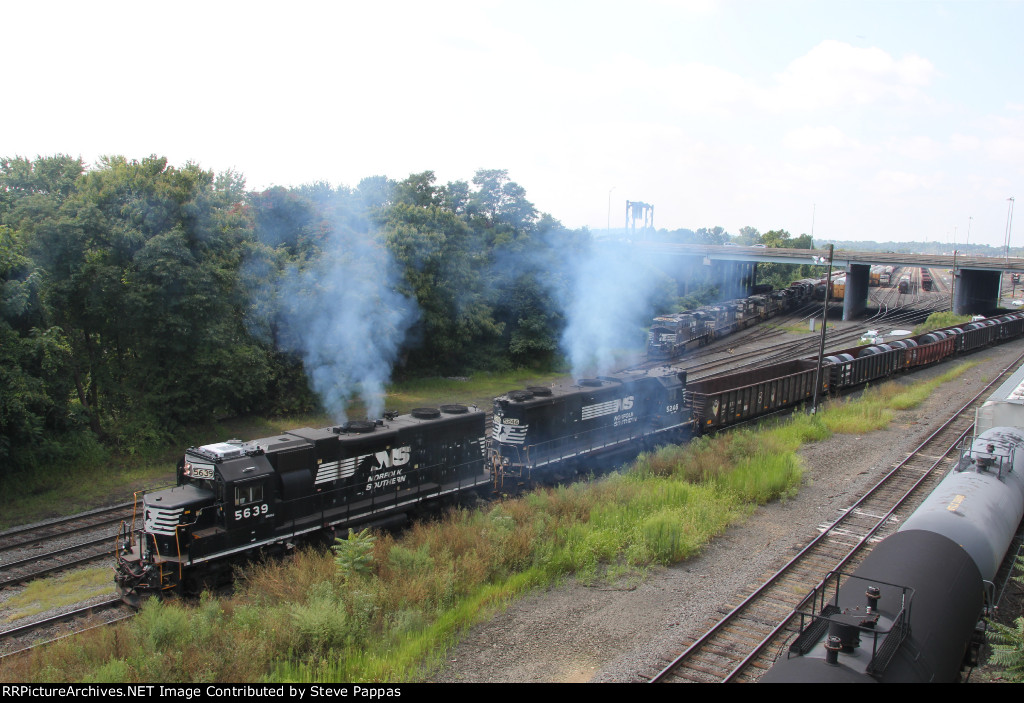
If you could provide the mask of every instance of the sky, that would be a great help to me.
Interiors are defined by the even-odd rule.
[[[355,187],[364,176],[384,175],[397,180],[430,169],[441,183],[471,179],[478,169],[506,169],[540,211],[549,213],[569,227],[623,227],[626,200],[650,203],[658,229],[721,227],[734,234],[744,226],[840,240],[949,241],[1003,245],[1012,198],[1024,194],[1024,2],[712,0],[389,2],[232,2],[34,2],[4,3],[0,60],[6,67],[0,116],[0,157],[70,154],[94,165],[102,155],[165,156],[176,166],[191,161],[209,170],[240,172],[252,190],[322,181]],[[1010,237],[1024,245],[1024,218]]]

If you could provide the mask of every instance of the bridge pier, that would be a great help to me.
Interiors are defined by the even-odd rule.
[[[953,310],[954,314],[988,314],[998,307],[1000,289],[1001,271],[966,269],[962,268],[954,272],[954,282],[955,288]]]
[[[866,309],[869,285],[869,277],[870,265],[860,264],[851,264],[847,267],[846,282],[843,304],[843,321],[849,321],[861,313]]]
[[[756,282],[756,262],[730,261],[717,264],[715,272],[719,288],[720,300],[728,300],[752,296],[754,286]]]

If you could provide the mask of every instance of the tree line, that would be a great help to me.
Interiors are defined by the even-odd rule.
[[[323,406],[325,393],[309,368],[336,350],[362,367],[382,363],[404,375],[451,374],[529,366],[548,368],[560,361],[560,336],[566,324],[564,303],[573,272],[555,263],[585,254],[594,244],[588,231],[568,229],[552,216],[538,212],[504,170],[479,170],[471,180],[439,184],[429,170],[398,181],[379,176],[364,179],[355,187],[316,184],[251,192],[237,172],[216,174],[190,163],[179,168],[156,156],[138,160],[108,156],[89,169],[79,158],[62,156],[0,159],[0,476],[67,461],[91,447],[112,447],[128,452],[167,441],[183,428],[227,416],[305,412]],[[327,364],[328,385],[347,379],[358,386],[357,369]],[[649,315],[679,304],[669,285]],[[361,329],[360,323],[377,315],[381,324]],[[354,391],[331,387],[344,402]],[[390,328],[401,328],[395,339],[382,339]]]

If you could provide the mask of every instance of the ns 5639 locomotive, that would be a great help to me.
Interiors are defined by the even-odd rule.
[[[371,524],[401,516],[425,501],[455,495],[487,483],[485,413],[459,404],[414,410],[410,415],[391,415],[375,422],[356,422],[320,429],[303,428],[248,442],[231,441],[189,448],[178,466],[177,486],[143,495],[130,528],[126,525],[120,537],[116,583],[123,597],[131,603],[139,594],[172,591],[194,592],[229,575],[232,563],[259,553],[282,551],[300,536],[338,528]]]

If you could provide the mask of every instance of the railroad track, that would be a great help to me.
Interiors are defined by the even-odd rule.
[[[796,614],[813,588],[820,587],[831,572],[839,569],[850,570],[869,552],[872,545],[896,529],[902,516],[913,511],[959,457],[959,446],[973,428],[974,412],[989,396],[992,388],[1002,382],[1024,359],[1022,354],[994,380],[969,401],[863,497],[834,522],[820,527],[820,534],[796,556],[762,584],[726,607],[727,613],[695,641],[682,643],[681,653],[659,671],[642,673],[642,679],[654,682],[725,682],[754,680],[773,663],[796,632],[798,624]]]
[[[40,577],[110,557],[114,553],[116,528],[121,522],[132,518],[132,503],[125,503],[15,528],[0,533],[0,588],[14,586]]]
[[[104,559],[112,559],[115,552],[115,535],[110,535],[81,543],[49,551],[44,553],[24,558],[10,564],[5,564],[0,576],[0,588],[10,587],[61,571]]]
[[[16,527],[0,532],[0,568],[6,564],[5,553],[15,550],[25,548],[53,538],[65,536],[72,533],[118,525],[121,520],[131,519],[133,503],[127,502],[72,515]]]
[[[27,652],[35,647],[69,637],[94,628],[107,626],[116,622],[130,618],[136,612],[117,597],[82,607],[71,611],[16,627],[0,631],[0,660]]]
[[[688,372],[688,380],[699,380],[725,373],[731,373],[750,366],[783,361],[816,355],[820,338],[814,334],[805,339],[796,341],[791,340],[770,346],[718,357],[699,363],[688,364],[686,356],[674,365]],[[944,301],[929,300],[917,303],[912,309],[904,310],[901,306],[899,314],[877,315],[859,323],[856,330],[833,330],[826,338],[828,350],[854,345],[861,335],[862,326],[885,322],[891,325],[916,325],[937,309],[944,309]]]

